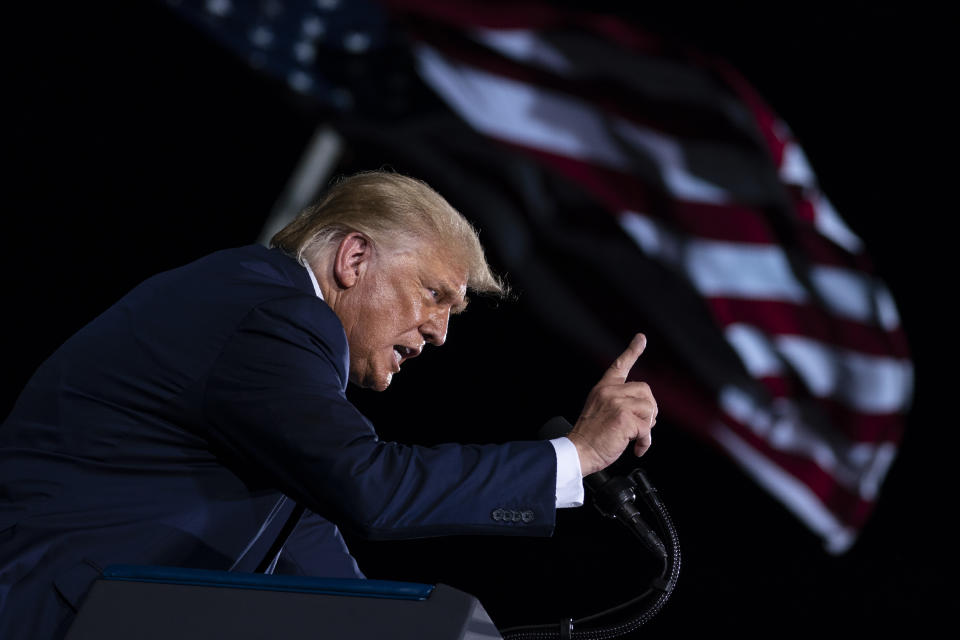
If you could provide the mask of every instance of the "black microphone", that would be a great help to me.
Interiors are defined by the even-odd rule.
[[[634,532],[644,545],[652,552],[662,558],[666,558],[667,554],[664,544],[642,518],[635,505],[636,494],[635,490],[636,484],[628,477],[612,477],[604,469],[584,477],[584,483],[593,493],[595,507],[606,517],[618,519]],[[567,436],[573,428],[564,417],[556,416],[543,425],[539,432],[540,438],[548,440]]]

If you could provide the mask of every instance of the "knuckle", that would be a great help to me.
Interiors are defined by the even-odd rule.
[[[609,401],[614,400],[617,396],[617,392],[616,387],[612,386],[603,386],[605,387],[600,387],[597,391],[599,398],[605,401]]]

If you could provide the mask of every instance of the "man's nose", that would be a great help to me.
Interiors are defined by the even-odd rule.
[[[450,311],[444,310],[431,315],[425,323],[420,328],[422,335],[427,342],[436,346],[440,346],[444,344],[446,337],[448,327]]]

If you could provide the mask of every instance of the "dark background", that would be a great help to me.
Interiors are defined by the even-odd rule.
[[[722,456],[659,418],[655,444],[643,464],[673,515],[684,555],[680,581],[666,609],[644,629],[650,634],[710,629],[761,635],[832,629],[871,631],[930,628],[942,612],[934,599],[955,575],[948,565],[954,550],[943,533],[952,491],[942,481],[939,455],[957,420],[936,408],[940,375],[949,378],[952,368],[937,367],[953,333],[936,325],[955,288],[943,245],[956,206],[938,193],[946,175],[937,158],[955,151],[943,85],[952,81],[947,33],[956,23],[905,4],[845,3],[842,10],[805,4],[796,13],[743,2],[720,8],[680,3],[632,12],[641,24],[730,59],[790,124],[837,210],[862,238],[898,303],[916,364],[916,395],[905,438],[871,520],[852,550],[840,557],[826,555],[817,538]],[[158,3],[111,2],[90,10],[46,5],[16,12],[8,25],[7,171],[4,257],[4,416],[31,373],[61,342],[143,279],[216,250],[253,242],[318,122],[317,114],[281,86],[257,75]],[[538,426],[555,413],[573,418],[601,370],[574,357],[531,313],[521,292],[516,303],[479,303],[452,323],[448,345],[407,364],[387,394],[350,393],[387,437],[413,442],[488,442],[534,437]],[[458,538],[390,543],[352,542],[362,568],[371,577],[451,584],[477,595],[500,625],[583,616],[637,594],[650,563],[632,540],[589,508],[561,511],[554,539]]]

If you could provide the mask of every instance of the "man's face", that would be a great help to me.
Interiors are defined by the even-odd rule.
[[[403,362],[420,354],[426,343],[441,345],[445,342],[450,314],[460,312],[465,306],[467,271],[444,253],[428,246],[412,251],[388,254],[380,252],[371,257],[356,284],[347,291],[337,313],[345,328],[350,348],[350,380],[356,385],[381,391],[387,388]]]

